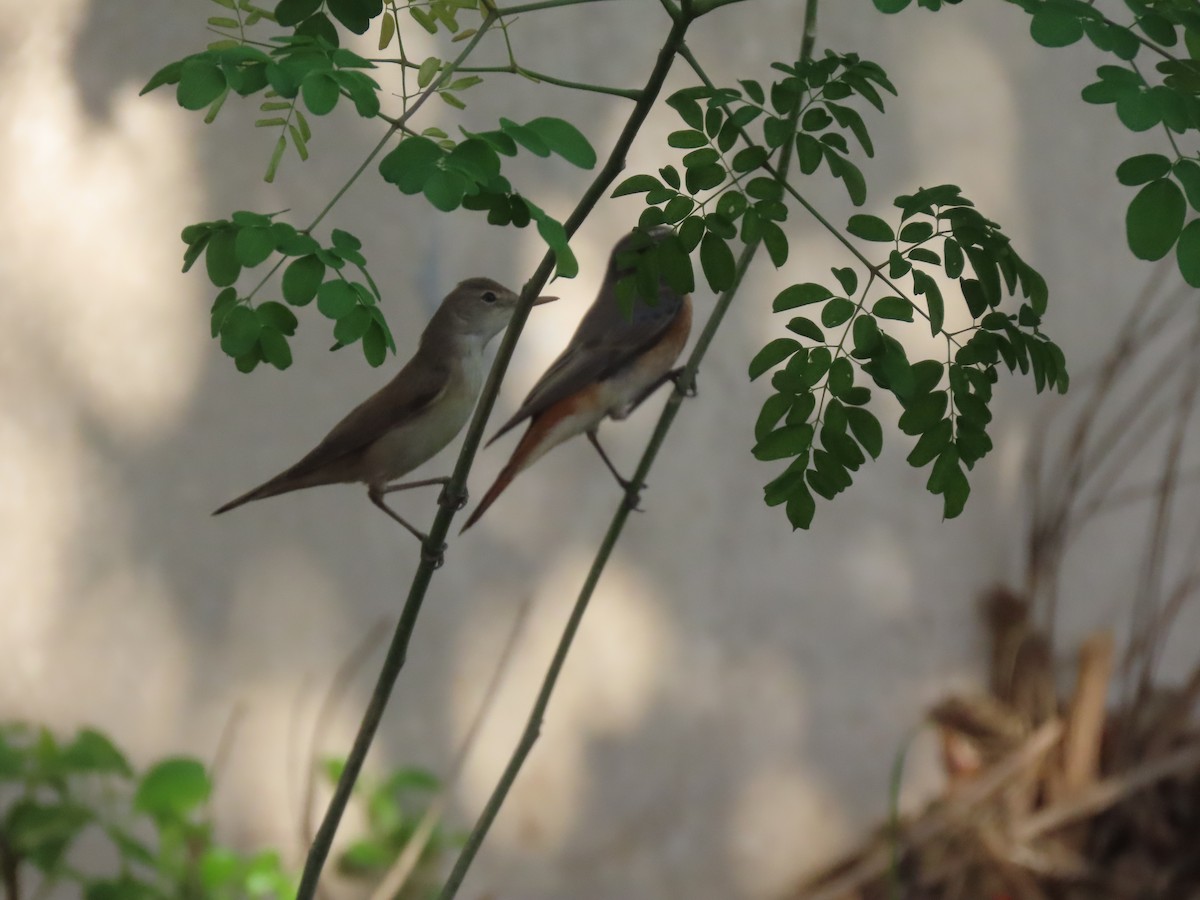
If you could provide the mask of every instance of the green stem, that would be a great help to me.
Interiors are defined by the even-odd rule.
[[[540,733],[544,715],[575,636],[598,583],[634,504],[631,495],[626,497],[615,512],[580,591],[519,740],[500,779],[480,815],[438,900],[452,900],[480,846]],[[644,483],[696,373],[761,243],[756,240],[745,247],[737,260],[732,284],[721,296],[698,338],[675,389],[670,396],[631,480],[631,492]],[[660,53],[656,73],[661,69],[664,78],[674,55],[680,52],[690,19],[682,14],[671,16],[674,24],[669,38]],[[810,54],[814,37],[817,0],[807,0],[803,49]],[[791,141],[781,151],[778,179],[784,180],[790,163]],[[647,83],[646,92],[652,100],[661,85],[661,80],[655,85]]]
[[[629,512],[629,504],[623,502],[598,551],[599,564],[594,566],[569,620],[525,730],[500,780],[480,815],[438,899],[452,900],[462,882],[540,730],[540,723],[575,633],[582,619],[587,604]],[[622,131],[602,172],[565,224],[568,234],[573,233],[597,199],[604,194],[623,168],[625,155],[659,93],[689,26],[686,21],[676,19],[657,59],[655,66],[642,91],[642,96]],[[537,294],[549,273],[550,259],[548,255],[523,292],[521,305],[506,333],[467,438],[449,489],[455,484],[465,463],[468,468],[482,435],[482,424],[487,418],[519,331],[528,312],[528,304]],[[682,395],[677,394],[672,396],[677,405]]]
[[[434,93],[457,71],[498,17],[495,12],[489,12],[478,29],[457,57],[446,66],[439,75],[398,118],[381,117],[390,123],[388,131],[307,227],[302,230],[310,234],[357,180],[393,137]],[[249,293],[246,299],[252,298],[289,259],[281,256]]]
[[[297,894],[297,900],[310,900],[315,895],[321,871],[328,856],[330,848],[382,716],[395,678],[394,674],[385,680],[382,675],[370,700],[335,790],[308,853]],[[389,129],[387,134],[308,227],[310,232],[345,193],[392,136],[418,111],[423,104],[453,73],[472,51],[498,17],[493,10],[485,17],[478,30],[459,55],[445,67],[440,75]],[[424,593],[433,570],[433,564],[424,558],[414,578],[413,591],[421,583],[420,594]],[[384,663],[384,672],[392,665],[397,673],[403,662],[404,646],[397,656],[394,642]],[[397,630],[405,626],[410,634],[414,621],[405,622],[410,609],[406,606]],[[410,616],[415,621],[416,608]]]
[[[595,2],[610,2],[610,0],[539,0],[533,2],[500,8],[495,8],[496,13],[501,16],[509,16],[544,9],[562,7]]]
[[[763,168],[779,181],[785,191],[857,259],[866,269],[900,296],[909,300],[915,310],[928,320],[928,315],[885,273],[881,265],[874,264],[837,228],[784,178],[780,178],[778,171],[768,163],[764,163]],[[707,87],[712,88],[714,84],[686,44],[679,53]],[[811,58],[812,49],[806,11],[806,23],[804,37],[807,46],[802,46],[801,59]],[[755,143],[744,130],[740,130],[741,136],[750,146]]]
[[[518,64],[499,66],[466,66],[459,68],[459,72],[469,74],[511,74],[520,75],[553,85],[580,91],[620,97],[634,101],[640,99],[640,91],[635,89],[627,89],[574,81],[532,70]],[[410,61],[376,58],[370,61],[378,63],[402,65],[405,69],[419,68],[419,64]]]

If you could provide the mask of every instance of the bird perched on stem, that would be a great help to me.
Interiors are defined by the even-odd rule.
[[[597,439],[597,429],[604,418],[624,419],[657,388],[680,373],[672,368],[689,337],[692,318],[691,298],[674,290],[660,277],[654,300],[635,295],[631,311],[622,309],[616,284],[636,271],[639,257],[672,234],[672,228],[663,225],[646,232],[635,230],[618,242],[611,255],[598,296],[581,321],[566,348],[536,384],[522,405],[491,439],[488,445],[526,419],[530,424],[504,468],[461,530],[472,526],[518,474],[557,445],[583,432],[632,501],[637,487],[619,474]]]
[[[421,336],[417,352],[390,382],[349,412],[312,451],[280,474],[215,510],[216,516],[249,502],[320,485],[357,482],[366,483],[369,500],[424,543],[428,537],[396,513],[383,501],[387,493],[449,481],[444,477],[399,484],[393,483],[441,451],[459,432],[475,407],[485,374],[484,348],[488,342],[508,325],[519,299],[517,294],[488,278],[470,278],[457,285],[443,300]],[[538,297],[534,305],[553,301],[555,297]]]

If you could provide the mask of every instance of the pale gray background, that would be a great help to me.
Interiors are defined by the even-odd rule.
[[[395,617],[418,557],[415,545],[351,488],[328,488],[273,500],[214,521],[208,511],[291,462],[397,366],[371,371],[356,350],[329,355],[326,321],[305,311],[292,370],[240,376],[207,335],[211,289],[201,274],[179,275],[181,226],[238,209],[289,209],[300,224],[317,211],[383,131],[343,105],[315,127],[307,165],[288,153],[275,186],[260,181],[274,136],[251,128],[257,108],[232,98],[214,126],[178,108],[169,89],[139,99],[136,92],[159,65],[202,46],[212,3],[0,2],[0,278],[0,524],[0,717],[26,717],[66,729],[88,722],[112,734],[143,762],[177,751],[211,758],[226,721],[242,711],[216,799],[222,837],[245,846],[277,845],[298,860],[296,771],[319,698],[337,665],[380,617]],[[799,212],[785,272],[759,261],[700,373],[700,398],[685,405],[592,606],[536,748],[463,894],[501,898],[772,897],[884,815],[890,760],[931,700],[978,677],[982,655],[973,602],[981,588],[1020,573],[1023,541],[1022,466],[1036,418],[1050,407],[1024,379],[1000,383],[994,453],[976,469],[967,514],[947,525],[891,430],[886,453],[804,535],[759,500],[773,470],[750,457],[752,423],[768,388],[745,378],[750,355],[784,328],[768,304],[784,283],[821,278],[850,259]],[[939,181],[955,182],[1007,231],[1053,289],[1049,326],[1078,373],[1099,355],[1150,269],[1123,250],[1123,212],[1130,195],[1111,175],[1124,156],[1163,149],[1161,134],[1129,136],[1105,109],[1078,101],[1099,59],[1085,46],[1052,52],[1032,45],[1023,13],[999,2],[883,18],[864,0],[823,3],[819,44],[879,60],[902,92],[885,118],[865,112],[880,155],[863,163],[873,195],[867,211],[888,216],[890,196]],[[522,602],[535,604],[511,674],[451,801],[455,823],[473,821],[507,756],[618,493],[590,448],[579,440],[522,475],[475,530],[453,542],[430,595],[371,765],[419,764],[444,772]],[[369,172],[326,222],[360,234],[404,355],[440,296],[460,277],[484,273],[518,287],[543,252],[532,231],[488,230],[478,215],[443,215],[385,185]],[[628,0],[522,17],[512,31],[522,63],[570,78],[640,86],[668,24],[657,2]],[[640,200],[604,201],[575,240],[582,276],[553,286],[563,302],[534,313],[497,406],[506,415],[558,350],[591,297],[608,248],[636,216]],[[768,75],[769,60],[795,58],[803,7],[797,0],[758,0],[710,16],[689,40],[718,83]],[[555,113],[579,123],[603,157],[629,104],[499,76],[467,95],[469,124]],[[1109,530],[1081,553],[1076,631],[1119,618],[1133,526]],[[590,175],[524,157],[510,164],[514,184],[563,217]],[[630,470],[662,401],[653,401],[627,424],[604,429],[612,454]],[[361,677],[320,740],[322,754],[345,750],[369,685]],[[659,166],[674,115],[659,109],[631,153],[630,172]],[[840,185],[816,181],[801,188],[836,222],[851,212]],[[910,803],[937,787],[937,769],[924,742],[910,768]],[[483,453],[470,482],[478,498],[511,449],[511,441]],[[433,494],[398,499],[404,513],[429,522]],[[435,100],[422,122],[450,126],[456,114]],[[410,28],[413,56],[448,52]],[[454,458],[448,451],[417,474],[442,474]],[[701,290],[695,304],[701,321],[713,299]],[[667,89],[687,83],[680,66]]]

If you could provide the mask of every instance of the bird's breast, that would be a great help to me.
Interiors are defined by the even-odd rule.
[[[365,460],[373,482],[382,483],[399,479],[427,461],[447,446],[457,435],[469,419],[477,400],[483,377],[483,361],[479,354],[467,354],[460,369],[451,376],[443,393],[422,412],[403,424],[390,430],[377,440],[367,452]]]

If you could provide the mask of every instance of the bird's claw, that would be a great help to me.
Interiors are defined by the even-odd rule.
[[[624,502],[629,511],[634,512],[642,512],[646,511],[641,507],[641,490],[647,487],[644,481],[640,486],[629,480],[621,480],[621,486],[625,492]]]
[[[684,383],[684,377],[686,370],[684,367],[673,369],[668,375],[669,379],[675,384],[677,390],[686,398],[693,398],[698,395],[698,391],[695,376],[692,377],[688,383]]]
[[[466,506],[469,500],[469,493],[465,486],[461,488],[458,492],[451,494],[449,481],[439,495],[438,501],[439,505],[450,508],[455,511],[460,511]]]
[[[443,542],[437,550],[431,550],[428,543],[428,538],[422,541],[421,559],[426,562],[431,563],[435,570],[441,568],[444,564],[447,544]]]

